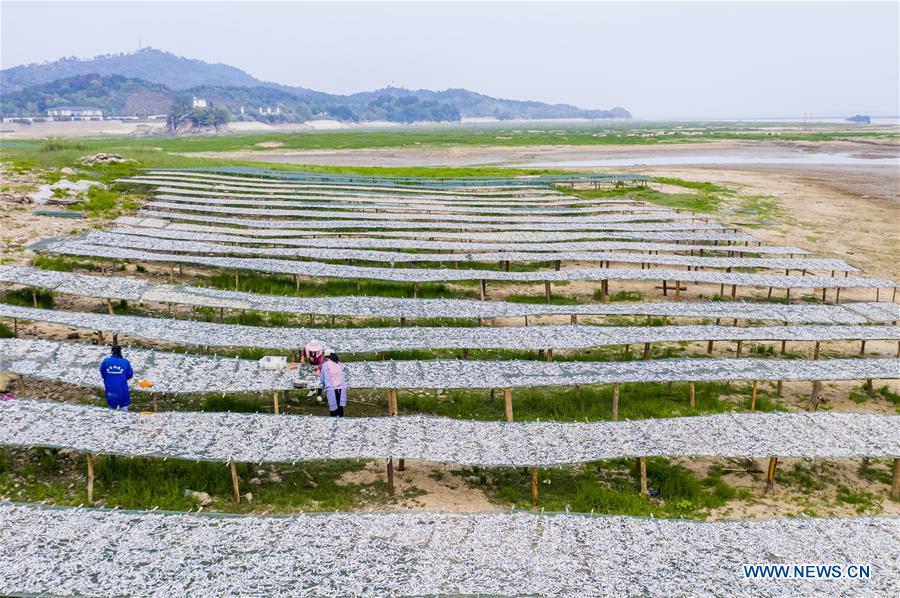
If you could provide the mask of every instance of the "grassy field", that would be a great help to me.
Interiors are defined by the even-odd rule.
[[[114,152],[135,160],[148,167],[179,167],[235,165],[253,163],[175,155],[180,153],[262,150],[260,143],[277,141],[283,150],[300,150],[472,146],[584,145],[634,145],[698,143],[726,140],[771,140],[821,142],[843,139],[897,139],[897,133],[874,131],[854,131],[826,125],[808,127],[803,131],[767,130],[764,125],[747,126],[735,123],[705,124],[649,123],[593,124],[578,126],[566,123],[557,126],[531,123],[511,126],[500,124],[473,127],[465,126],[413,129],[310,131],[287,133],[236,134],[217,136],[26,140],[5,140],[0,155],[5,160],[44,168],[61,165],[73,165],[79,156],[100,152]],[[267,165],[275,169],[408,176],[507,176],[515,172],[505,168],[386,168],[322,167],[311,165]],[[531,169],[531,173],[549,172]]]

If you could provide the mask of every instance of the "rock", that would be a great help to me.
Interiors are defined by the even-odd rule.
[[[250,485],[259,486],[261,485],[261,481],[259,478],[255,477],[249,480]]]
[[[467,482],[474,483],[481,483],[481,479],[480,476],[474,475],[470,476],[466,476],[465,479]]]
[[[252,502],[253,498],[253,494],[249,492],[244,495],[243,496],[244,500],[245,500],[248,502]]]
[[[31,198],[25,195],[21,195],[10,192],[5,192],[0,192],[0,201],[11,203],[20,204],[29,204],[33,203]]]
[[[56,183],[50,184],[40,185],[37,191],[33,192],[29,195],[30,200],[36,203],[43,204],[48,203],[52,200],[56,203],[65,203],[70,197],[61,198],[54,195],[54,190],[61,189],[67,191],[69,196],[88,191],[92,187],[98,187],[101,189],[107,189],[107,186],[96,181],[85,180],[81,180],[73,182],[66,179],[62,179]]]
[[[212,502],[212,498],[208,493],[185,489],[184,492],[184,496],[191,498],[202,506],[209,506]]]
[[[59,170],[61,174],[70,176],[75,174],[75,170],[69,167],[64,167]]]
[[[106,153],[99,153],[92,156],[85,156],[80,159],[80,163],[87,166],[101,164],[130,163],[136,162],[135,160],[127,159],[118,154]]]
[[[277,473],[273,472],[272,471],[269,475],[269,480],[273,483],[282,483],[282,479]]]
[[[77,332],[72,332],[67,334],[66,339],[69,340],[79,339],[81,335]]]

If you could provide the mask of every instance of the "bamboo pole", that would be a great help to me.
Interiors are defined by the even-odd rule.
[[[549,347],[546,351],[546,357],[548,362],[553,362],[553,349]]]
[[[750,408],[751,412],[755,412],[756,406],[757,393],[758,381],[754,380],[752,384],[752,395]]]
[[[107,310],[110,316],[114,314],[113,306],[110,298],[106,298]]]
[[[647,479],[646,460],[644,457],[639,457],[638,460],[640,471],[640,495],[645,497],[649,496]]]
[[[33,307],[36,308],[38,307],[38,303],[36,293],[36,289],[32,287],[31,291],[33,302]]]
[[[695,392],[695,386],[694,382],[689,382],[689,391],[690,409],[696,409]]]
[[[513,421],[512,388],[503,388],[504,400],[504,408],[506,420],[508,423]]]
[[[775,474],[777,463],[777,457],[773,456],[774,457],[770,457],[767,474],[767,481],[765,491],[765,493],[769,493],[774,489],[775,483]]]
[[[276,391],[274,392],[273,393],[273,398],[274,414],[277,415],[280,413],[279,406],[278,392]]]
[[[676,280],[675,283],[675,302],[679,302],[680,300],[680,281]]]
[[[13,318],[13,325],[14,323],[13,330],[13,337],[16,338],[18,337],[18,329],[17,318]]]
[[[87,499],[90,506],[93,502],[94,476],[94,456],[90,453],[86,453],[87,469]]]
[[[614,382],[613,386],[612,409],[612,418],[615,422],[619,417],[619,384]]]
[[[230,470],[231,474],[233,490],[233,494],[235,503],[240,504],[240,499],[239,482],[237,474],[235,462],[233,461],[229,461]]]
[[[538,477],[538,471],[536,467],[531,467],[532,496],[531,497],[532,506],[537,508],[539,496]]]

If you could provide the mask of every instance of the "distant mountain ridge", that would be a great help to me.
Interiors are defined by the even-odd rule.
[[[240,119],[243,106],[245,119],[298,122],[324,117],[347,121],[374,120],[409,122],[420,120],[456,121],[463,117],[491,117],[499,119],[572,118],[631,118],[630,113],[622,107],[609,110],[585,110],[572,105],[501,99],[462,89],[438,91],[388,88],[348,95],[331,94],[259,80],[237,67],[181,57],[157,49],[148,48],[132,53],[99,56],[92,59],[65,58],[49,63],[23,65],[0,70],[0,88],[2,92],[2,112],[5,116],[41,113],[51,107],[64,104],[88,104],[116,113],[141,115],[166,112],[177,97],[197,95],[226,108]]]

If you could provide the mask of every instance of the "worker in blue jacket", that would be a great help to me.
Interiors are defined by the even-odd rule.
[[[122,411],[126,411],[131,402],[128,382],[133,376],[133,371],[130,362],[122,356],[122,351],[120,345],[112,345],[111,350],[111,355],[104,359],[100,366],[100,373],[104,383],[106,399],[109,409]]]

